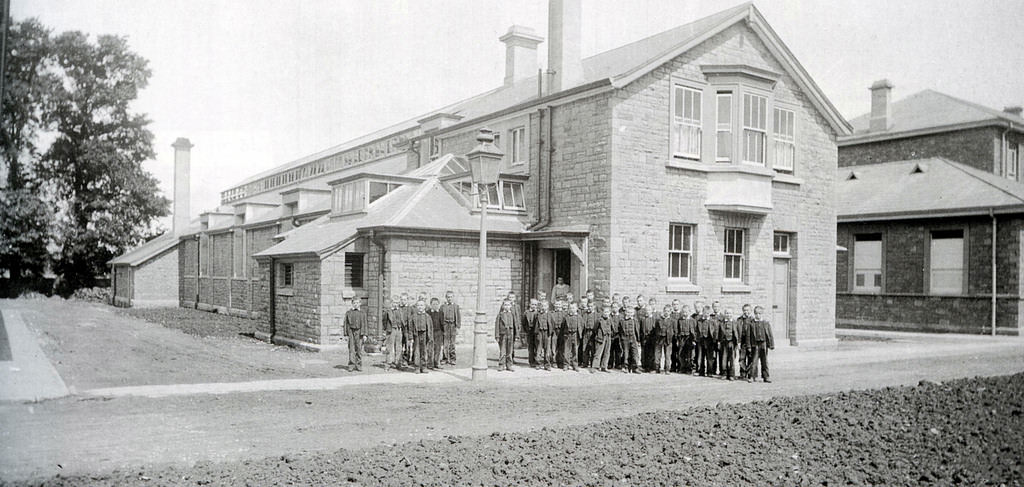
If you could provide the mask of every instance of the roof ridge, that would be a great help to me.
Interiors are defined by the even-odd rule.
[[[1024,197],[1007,190],[982,177],[967,170],[968,168],[977,171],[982,174],[991,175],[994,177],[999,177],[994,174],[979,170],[955,161],[950,160],[944,157],[936,156],[934,159],[944,162],[950,166],[988,185],[1024,203]]]

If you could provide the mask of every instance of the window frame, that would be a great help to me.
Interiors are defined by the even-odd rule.
[[[745,268],[747,262],[746,253],[747,248],[746,229],[738,227],[726,227],[724,232],[723,245],[723,282],[730,283],[744,283],[747,275]],[[740,258],[737,266],[738,276],[729,277],[730,271],[730,258]],[[735,236],[738,232],[739,238],[739,248],[736,252],[736,240]],[[732,239],[733,245],[733,251],[730,252],[730,234],[734,235]]]
[[[795,110],[787,107],[776,104],[772,109],[773,116],[772,133],[773,150],[772,165],[773,169],[778,172],[783,172],[791,174],[795,172],[796,160],[797,119]],[[783,134],[780,130],[780,124],[785,121],[777,116],[780,113],[789,117],[792,123],[792,134]],[[780,147],[785,147],[788,146],[790,155],[789,166],[785,167],[780,165]]]
[[[1007,145],[1005,169],[1005,177],[1014,181],[1018,181],[1020,170],[1020,146],[1017,144],[1008,143]]]
[[[928,295],[941,296],[958,296],[967,294],[969,283],[968,279],[969,265],[969,242],[968,227],[939,227],[928,229],[928,238],[926,276],[926,286]],[[940,237],[936,238],[936,234],[949,233],[954,232],[959,233],[959,239],[961,243],[959,264],[960,278],[960,287],[956,290],[936,290],[934,286],[935,260],[933,256],[933,241],[938,240],[956,238]]]
[[[853,240],[852,257],[850,261],[851,270],[850,275],[850,288],[853,293],[862,294],[880,294],[884,293],[886,283],[885,274],[885,235],[881,232],[865,232],[853,235]],[[857,242],[875,242],[879,242],[879,256],[878,267],[868,267],[858,268],[857,263],[858,248]],[[877,270],[879,277],[879,286],[867,285],[867,276],[864,281],[866,283],[862,285],[857,285],[857,278],[858,270],[862,270],[866,272]]]
[[[726,163],[730,164],[734,162],[736,141],[735,138],[735,120],[736,122],[735,110],[736,90],[729,90],[716,91],[715,102],[715,163]],[[723,124],[719,117],[721,114],[721,109],[720,105],[722,97],[728,97],[730,101],[730,105],[728,110],[729,116],[729,121]],[[724,158],[720,154],[721,143],[720,138],[723,133],[729,133],[729,138],[727,146],[729,149],[729,155]]]
[[[279,262],[277,272],[278,279],[277,280],[278,289],[291,289],[294,285],[294,263],[290,262]]]
[[[345,287],[351,289],[364,289],[366,281],[365,278],[366,264],[365,259],[367,254],[359,252],[345,252],[344,270],[343,281]],[[355,265],[349,262],[349,257],[357,257],[359,261],[358,287],[356,284],[356,274],[353,272]]]
[[[792,239],[792,234],[787,232],[773,232],[773,257],[787,258],[792,257],[791,249]],[[780,242],[785,242],[784,246],[779,245]]]
[[[695,252],[694,244],[696,232],[696,225],[687,223],[669,223],[668,260],[668,279],[672,282],[690,283],[691,284],[695,282],[695,278],[694,274],[695,264],[694,258]],[[686,263],[685,276],[679,275],[673,276],[673,259],[676,255],[685,256]],[[675,234],[674,229],[680,228],[680,242],[679,248],[674,248]],[[683,266],[679,265],[677,269],[682,270]]]
[[[742,148],[741,161],[746,164],[767,167],[768,157],[767,151],[769,128],[767,113],[770,106],[769,102],[770,94],[762,93],[758,91],[748,89],[743,91],[743,100],[742,104],[743,114],[742,118],[739,122],[742,135]],[[763,107],[758,107],[759,113],[763,114],[763,127],[759,127],[747,124],[748,104],[748,98],[752,99],[756,98],[763,101]],[[759,134],[761,139],[760,152],[761,161],[750,160],[748,157],[748,150],[750,146],[748,140],[748,132]],[[753,112],[749,119],[754,120]]]
[[[703,108],[704,98],[703,88],[690,84],[677,81],[672,83],[670,105],[670,132],[669,136],[670,152],[673,157],[699,161],[702,159],[704,124]],[[679,151],[680,142],[677,127],[689,127],[696,130],[696,145],[695,152],[683,152]],[[696,95],[696,108],[698,119],[686,119],[686,92]],[[676,110],[680,95],[683,95],[682,104],[683,116],[678,115]]]
[[[525,164],[527,160],[526,153],[526,126],[514,127],[509,132],[509,137],[510,141],[509,148],[509,155],[510,165],[516,166]]]

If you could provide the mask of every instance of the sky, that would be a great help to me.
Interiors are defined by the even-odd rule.
[[[513,24],[526,25],[547,38],[547,0],[290,0],[10,0],[14,20],[36,17],[56,31],[79,30],[91,35],[112,34],[126,37],[131,49],[149,60],[152,76],[133,108],[151,118],[157,156],[143,166],[158,178],[165,196],[173,193],[173,140],[185,136],[192,141],[191,217],[219,205],[219,193],[257,173],[502,85],[504,73],[504,45],[497,40]],[[868,85],[884,77],[894,83],[894,101],[928,88],[998,109],[1024,103],[1024,0],[797,0],[759,1],[754,3],[841,114],[850,119],[870,111]],[[584,57],[631,42],[739,4],[738,0],[583,0],[582,49]],[[540,65],[546,65],[546,43],[538,51]]]

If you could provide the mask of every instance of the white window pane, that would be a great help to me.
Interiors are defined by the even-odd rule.
[[[856,241],[854,248],[854,266],[858,269],[881,269],[881,241]]]

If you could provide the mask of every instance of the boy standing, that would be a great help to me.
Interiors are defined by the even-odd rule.
[[[441,367],[442,357],[446,352],[443,347],[444,325],[444,321],[443,314],[440,310],[440,300],[435,297],[430,299],[430,310],[427,312],[431,319],[432,328],[430,348],[430,368],[437,369]]]
[[[348,340],[349,362],[350,371],[361,371],[362,362],[361,358],[362,346],[362,339],[366,323],[366,316],[364,312],[360,310],[360,298],[351,298],[351,309],[346,312],[344,320]]]
[[[556,300],[553,309],[549,314],[550,332],[551,361],[553,366],[564,368],[564,343],[561,339],[561,328],[565,316],[564,305],[564,301]]]
[[[721,352],[722,374],[730,381],[734,380],[735,366],[735,351],[739,343],[738,325],[732,319],[732,315],[731,310],[726,309],[719,320],[718,336],[719,348]]]
[[[580,343],[578,347],[579,355],[579,362],[585,365],[592,361],[593,353],[593,334],[597,323],[598,315],[595,311],[595,304],[587,298],[585,307],[585,311],[582,316],[583,320],[583,328]]]
[[[663,308],[661,316],[656,319],[654,334],[653,359],[653,368],[658,373],[668,373],[671,368],[672,362],[671,358],[672,344],[674,338],[677,319],[672,317],[672,310],[671,306],[667,305]]]
[[[420,373],[425,373],[427,344],[432,333],[432,324],[429,316],[426,312],[426,303],[422,301],[418,301],[415,308],[416,310],[412,316],[410,328],[415,332],[413,354],[415,363]]]
[[[651,372],[655,371],[654,356],[655,343],[657,339],[655,332],[655,328],[657,324],[657,318],[656,311],[650,305],[646,305],[643,309],[643,313],[640,319],[640,348],[641,368],[643,372]],[[642,300],[638,297],[638,302]]]
[[[403,349],[403,344],[402,319],[397,302],[395,302],[388,297],[384,297],[383,303],[385,310],[382,319],[383,331],[385,334],[385,354],[384,369],[387,370],[392,366],[397,369],[401,369],[401,356]]]
[[[753,319],[752,312],[752,308],[750,304],[744,304],[742,308],[742,314],[737,320],[737,332],[741,339],[745,336],[750,325],[750,321]],[[737,347],[739,366],[739,378],[744,379],[749,378],[749,355],[748,357],[746,346],[741,342]]]
[[[543,370],[550,370],[550,357],[551,353],[550,346],[550,315],[548,312],[548,301],[541,301],[539,307],[534,328],[534,341],[536,348],[536,355],[537,367],[543,366]]]
[[[499,371],[503,370],[513,371],[512,366],[512,350],[516,324],[512,309],[512,303],[508,300],[504,300],[502,307],[495,320],[495,336],[497,340],[499,348],[499,353],[497,367]]]
[[[443,316],[444,324],[443,348],[446,350],[447,360],[448,364],[454,366],[456,362],[455,341],[457,333],[461,325],[461,313],[458,305],[453,302],[454,296],[453,291],[446,291],[445,296],[446,302],[440,308]]]
[[[701,313],[697,318],[697,365],[699,376],[706,376],[714,373],[715,363],[715,358],[714,349],[716,345],[715,341],[715,337],[717,330],[713,329],[715,324],[709,315],[712,308],[705,306]]]
[[[677,341],[681,343],[680,362],[681,372],[688,374],[695,372],[694,361],[695,344],[696,322],[690,315],[690,310],[688,305],[682,305],[680,309],[680,315]]]
[[[590,372],[593,373],[595,368],[603,372],[608,372],[609,357],[611,348],[612,338],[612,327],[611,306],[606,304],[603,308],[602,315],[597,320],[593,332],[594,349],[593,358],[591,365]]]
[[[539,312],[538,310],[539,302],[535,299],[531,299],[529,305],[529,309],[524,313],[522,327],[522,332],[527,346],[528,362],[529,366],[537,368],[536,351],[536,338],[534,333]]]
[[[568,314],[562,319],[561,334],[564,345],[563,362],[562,369],[565,370],[569,366],[573,370],[578,372],[577,352],[577,344],[583,330],[583,320],[578,311],[578,306],[574,303],[570,303]]]
[[[760,364],[762,380],[766,383],[770,383],[767,358],[767,350],[774,350],[774,342],[769,321],[762,319],[763,307],[757,305],[754,309],[754,319],[750,322],[744,342],[748,349],[747,352],[750,356],[750,374],[747,381],[751,383],[758,374],[758,367]]]
[[[622,339],[624,355],[623,360],[626,365],[626,373],[638,373],[637,366],[637,361],[639,353],[639,331],[640,327],[635,317],[636,310],[631,307],[626,307],[624,316],[621,321],[622,331],[623,335]]]

